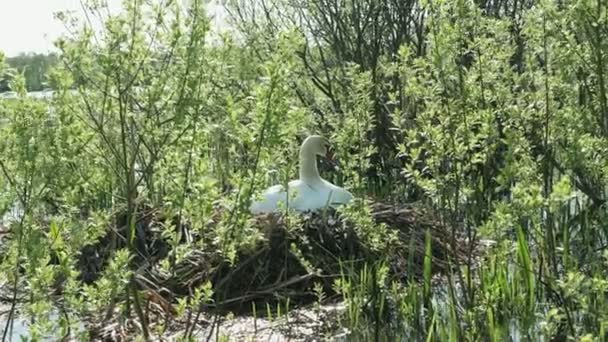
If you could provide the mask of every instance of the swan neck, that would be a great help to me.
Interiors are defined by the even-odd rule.
[[[304,147],[300,152],[299,165],[299,172],[300,180],[307,182],[312,182],[319,181],[321,178],[318,171],[315,153],[311,153],[307,151]]]

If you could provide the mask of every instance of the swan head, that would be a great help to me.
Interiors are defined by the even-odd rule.
[[[302,144],[300,151],[300,155],[306,155],[310,156],[319,155],[323,157],[328,157],[328,152],[330,144],[328,140],[321,136],[317,135],[312,135],[307,137]]]
[[[316,156],[318,155],[322,156],[325,161],[335,169],[337,168],[330,149],[330,144],[328,140],[321,136],[317,135],[312,135],[305,139],[301,146],[299,155],[300,163],[300,179],[305,180],[310,183],[318,182],[322,181],[318,171]]]

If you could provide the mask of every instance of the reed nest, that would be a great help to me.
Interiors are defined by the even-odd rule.
[[[254,218],[255,224],[264,234],[265,238],[254,248],[239,252],[232,264],[216,253],[205,251],[194,251],[177,264],[172,274],[163,273],[157,268],[150,268],[148,275],[152,282],[176,295],[187,295],[204,282],[209,280],[213,283],[215,308],[240,312],[250,310],[252,301],[259,303],[258,308],[275,301],[289,299],[292,305],[302,304],[315,300],[313,289],[315,283],[322,285],[326,294],[334,294],[334,281],[345,273],[358,272],[366,262],[381,260],[385,255],[390,255],[388,265],[391,277],[398,280],[419,279],[422,275],[425,253],[426,232],[430,232],[431,241],[432,273],[441,273],[447,271],[448,267],[464,257],[465,247],[462,239],[454,238],[431,212],[420,206],[412,205],[394,205],[374,202],[371,206],[371,215],[376,224],[382,224],[397,237],[391,242],[381,242],[382,248],[371,248],[354,223],[344,219],[334,210],[324,212],[304,214],[296,226],[282,215],[274,214],[259,215]]]
[[[168,255],[170,246],[161,236],[162,219],[155,210],[149,208],[141,213],[135,225],[136,230],[135,245],[137,252],[135,262],[140,286],[155,298],[163,307],[168,307],[175,298],[193,293],[194,289],[210,280],[214,291],[214,303],[209,309],[229,310],[233,312],[248,312],[255,301],[260,309],[268,303],[289,298],[291,305],[306,304],[316,299],[312,288],[319,283],[328,295],[335,294],[333,284],[344,273],[360,272],[364,264],[380,260],[389,255],[388,265],[390,276],[394,279],[405,281],[421,278],[425,256],[426,232],[430,232],[431,241],[432,273],[441,273],[463,258],[466,250],[463,240],[452,236],[431,211],[417,205],[396,205],[377,202],[370,205],[371,215],[376,224],[382,224],[397,237],[390,242],[381,241],[382,248],[372,248],[355,223],[343,219],[341,215],[332,210],[316,213],[305,213],[296,221],[278,214],[266,214],[253,217],[254,224],[265,236],[254,247],[239,251],[231,263],[214,248],[193,250],[177,263],[171,272],[162,271],[157,262]],[[118,216],[116,220],[118,231],[104,237],[96,244],[83,251],[80,263],[83,280],[88,282],[96,280],[115,247],[124,247],[126,218]]]
[[[160,263],[170,256],[171,246],[162,235],[170,220],[175,227],[179,219],[163,216],[160,210],[145,206],[139,211],[134,224],[133,258],[132,267],[144,306],[147,326],[150,330],[169,319],[173,331],[185,331],[194,329],[189,320],[183,321],[176,317],[175,304],[178,298],[192,294],[196,288],[208,281],[212,283],[214,295],[212,303],[203,305],[193,322],[197,325],[210,326],[210,322],[205,323],[205,314],[220,314],[228,311],[239,314],[250,313],[254,303],[259,310],[274,308],[275,303],[285,304],[288,299],[292,309],[316,301],[315,285],[320,284],[328,301],[341,300],[333,285],[343,274],[356,277],[364,266],[383,260],[388,268],[390,279],[405,282],[422,278],[426,250],[427,231],[431,240],[431,271],[435,274],[446,273],[451,265],[458,265],[473,251],[471,243],[457,236],[452,236],[449,230],[441,224],[434,212],[420,205],[406,204],[398,205],[376,202],[370,205],[371,218],[376,225],[383,225],[395,238],[371,246],[368,234],[370,227],[363,230],[334,210],[315,213],[306,213],[297,218],[273,214],[259,215],[252,218],[254,226],[263,236],[256,245],[241,249],[230,263],[216,246],[203,244],[203,238],[192,233],[195,245],[203,245],[207,247],[192,250],[168,272],[162,270]],[[116,250],[127,246],[127,216],[119,211],[114,217],[112,228],[96,243],[82,249],[77,263],[82,281],[89,283],[99,279]],[[133,316],[122,322],[118,311],[121,298],[117,298],[104,313],[90,313],[86,325],[93,339],[113,341],[128,340],[129,335],[141,330],[141,324]],[[222,213],[219,208],[216,218],[207,223],[211,230],[219,221]],[[186,231],[189,227],[186,222],[180,226]]]
[[[272,309],[277,302],[284,305],[289,298],[290,309],[316,301],[314,290],[315,284],[322,285],[326,297],[340,298],[332,285],[342,274],[355,275],[367,264],[386,259],[390,279],[401,281],[419,280],[422,276],[426,250],[427,231],[431,239],[432,274],[445,273],[449,268],[462,262],[471,246],[463,239],[457,236],[453,237],[448,229],[441,224],[434,212],[419,205],[408,204],[398,205],[377,202],[370,205],[371,217],[376,224],[383,224],[396,238],[390,241],[381,241],[381,248],[372,248],[360,228],[333,210],[316,213],[305,213],[297,220],[276,214],[259,215],[252,218],[254,225],[264,236],[255,246],[239,251],[231,263],[213,247],[192,250],[168,272],[162,270],[158,263],[170,253],[170,246],[162,237],[163,222],[167,219],[151,207],[141,211],[135,224],[135,248],[137,252],[134,259],[135,278],[144,296],[145,305],[155,318],[148,318],[149,327],[175,314],[174,305],[176,299],[193,293],[196,288],[208,281],[212,282],[214,294],[213,302],[200,306],[203,312],[217,313],[230,312],[244,314],[250,313],[254,303],[258,310],[266,310],[268,303]],[[103,237],[98,243],[83,250],[80,262],[83,280],[89,282],[98,278],[114,250],[126,246],[126,217],[118,214],[115,219],[117,230]],[[118,314],[106,314],[106,319],[92,319],[90,328],[100,340],[122,340],[119,336],[128,336],[128,330],[138,331],[136,320],[126,325],[117,321]],[[209,224],[212,228],[217,222],[213,220]],[[201,238],[193,234],[194,242]],[[173,325],[185,324],[173,320]]]

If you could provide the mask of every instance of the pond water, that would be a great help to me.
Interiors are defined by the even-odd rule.
[[[28,322],[20,318],[16,318],[13,322],[12,331],[12,335],[10,329],[7,335],[7,341],[20,341],[22,336],[26,337],[29,336]],[[6,327],[8,312],[7,314],[0,316],[0,334],[4,334],[4,331]],[[10,310],[10,306],[5,305],[1,305],[0,309],[3,312],[7,312]]]

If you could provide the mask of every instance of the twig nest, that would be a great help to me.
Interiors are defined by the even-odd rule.
[[[333,281],[340,276],[345,261],[353,268],[362,267],[365,262],[379,261],[383,256],[387,259],[393,279],[408,279],[410,274],[416,278],[421,275],[424,260],[426,231],[431,234],[432,273],[445,272],[449,266],[448,260],[457,261],[461,258],[465,249],[460,246],[460,240],[453,241],[448,231],[423,207],[408,205],[394,205],[376,202],[370,205],[372,221],[377,225],[382,225],[388,234],[397,238],[389,244],[381,241],[390,251],[382,251],[372,248],[360,227],[354,222],[332,209],[319,212],[309,212],[299,215],[263,214],[254,217],[254,223],[266,237],[255,248],[238,253],[234,264],[230,265],[225,259],[202,252],[192,253],[176,267],[174,275],[165,279],[164,285],[176,293],[188,294],[196,286],[207,280],[212,281],[216,298],[215,305],[234,311],[251,309],[251,302],[266,303],[274,299],[290,297],[292,304],[303,303],[314,300],[312,289],[314,283],[322,284],[326,293],[333,293]]]

